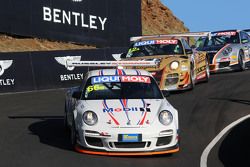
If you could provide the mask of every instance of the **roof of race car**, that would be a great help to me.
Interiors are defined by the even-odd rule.
[[[148,76],[152,76],[148,71],[139,69],[99,69],[101,70],[97,70],[89,71],[88,74],[88,78],[94,76],[105,76],[122,75],[128,75],[141,76],[139,75]]]
[[[177,40],[186,39],[184,37],[180,37],[166,36],[153,36],[151,37],[143,37],[137,40],[138,43],[138,41],[153,40],[161,40],[162,38],[162,40],[166,39],[173,40],[171,39]]]
[[[237,32],[241,31],[236,29],[233,29],[229,30],[223,30],[211,32],[212,33],[226,32]]]

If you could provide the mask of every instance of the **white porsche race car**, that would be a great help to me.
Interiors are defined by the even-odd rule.
[[[68,90],[66,95],[65,110],[65,125],[70,131],[71,142],[76,151],[82,153],[102,155],[123,156],[135,156],[174,153],[179,151],[178,118],[178,112],[166,99],[160,90],[151,74],[144,70],[126,69],[106,69],[102,70],[97,70],[87,73],[82,85]]]

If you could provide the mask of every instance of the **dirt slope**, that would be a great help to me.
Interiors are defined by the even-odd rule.
[[[75,49],[79,49],[94,48],[96,47],[85,45],[78,45],[70,43],[56,42],[41,39],[33,38],[27,38],[12,36],[6,35],[4,34],[0,34],[0,52],[13,52],[32,51],[38,51],[57,50],[62,50]]]
[[[143,35],[164,34],[174,33],[181,32],[185,32],[189,31],[184,25],[184,23],[174,16],[172,12],[158,0],[142,0],[142,29]],[[11,52],[34,51],[38,51],[57,50],[80,49],[96,48],[94,47],[96,46],[80,45],[70,43],[56,42],[40,39],[26,38],[6,35],[4,34],[0,34],[0,52]]]

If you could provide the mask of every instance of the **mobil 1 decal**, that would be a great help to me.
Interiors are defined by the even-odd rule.
[[[9,69],[11,69],[13,64],[13,60],[0,60],[0,86],[3,87],[11,86],[15,85],[15,79],[9,75],[7,74],[11,74],[7,71],[12,71]]]

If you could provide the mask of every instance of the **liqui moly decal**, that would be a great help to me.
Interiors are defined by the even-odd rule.
[[[91,79],[91,83],[94,84],[106,83],[115,82],[120,82],[120,77],[118,76],[101,76],[97,77],[92,77]]]
[[[219,32],[215,35],[218,36],[235,36],[236,34],[236,32],[234,31],[230,31],[232,32]]]
[[[151,83],[151,81],[149,77],[145,76],[121,76],[121,82],[134,82],[147,83]]]
[[[135,47],[149,45],[154,45],[155,43],[155,41],[153,40],[149,40],[151,41],[146,41],[136,42],[134,45]]]
[[[146,76],[100,76],[96,77],[92,77],[91,82],[93,84],[107,83],[114,82],[132,82],[145,83],[149,83],[147,84],[151,83],[151,81],[150,77]]]
[[[166,44],[164,45],[171,44],[177,44],[178,42],[178,40],[167,39],[165,40],[154,40],[144,41],[136,42],[134,45],[134,47],[143,46],[149,45],[160,44]]]
[[[177,44],[178,42],[178,40],[156,40],[156,44]]]

